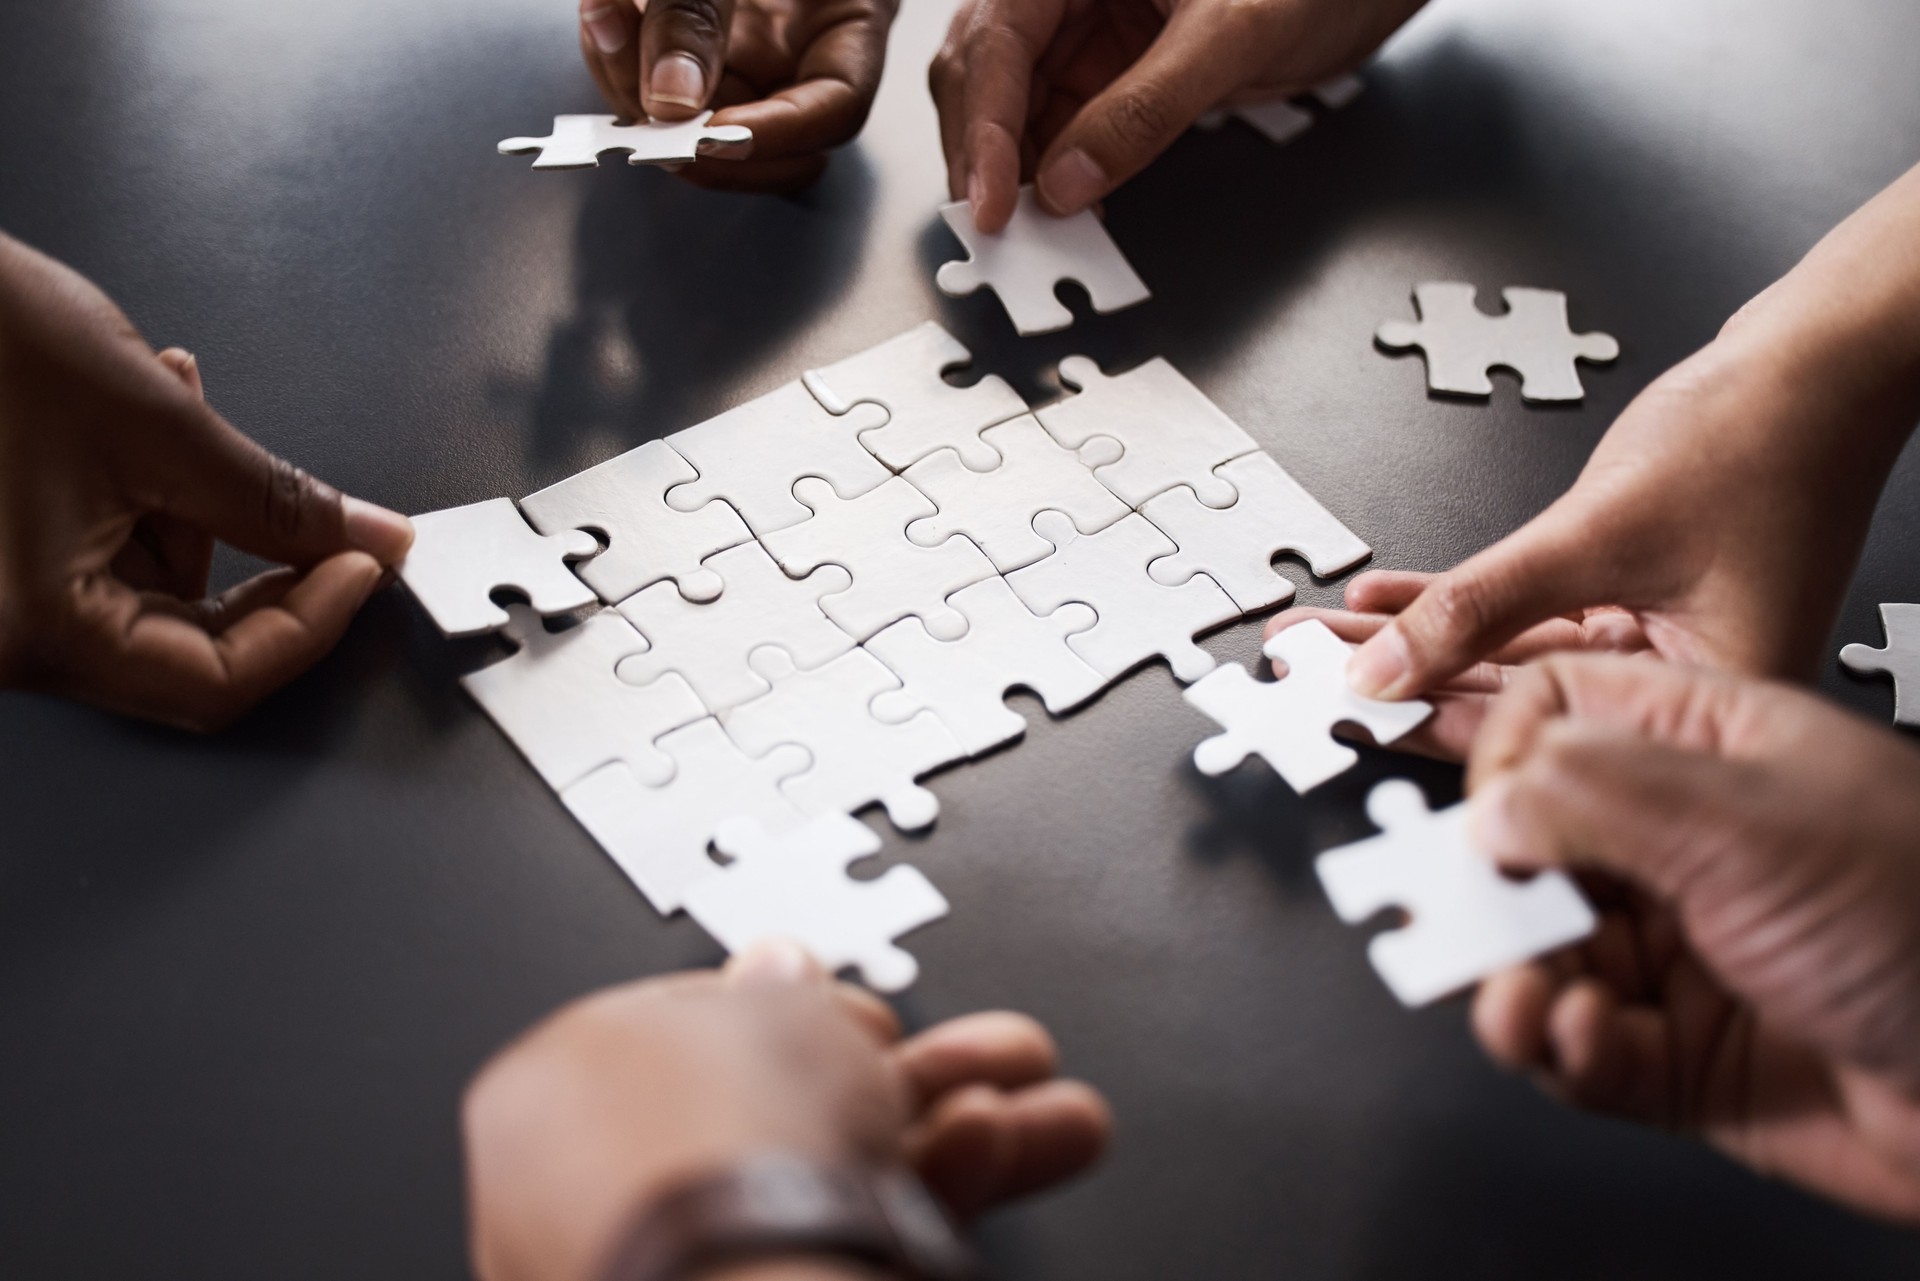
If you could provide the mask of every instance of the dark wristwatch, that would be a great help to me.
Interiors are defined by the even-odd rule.
[[[894,1273],[907,1281],[980,1281],[977,1261],[942,1210],[918,1179],[903,1169],[859,1162],[826,1162],[782,1151],[752,1156],[674,1188],[651,1204],[624,1234],[601,1281],[682,1281],[717,1266],[775,1256],[810,1255],[855,1262]]]

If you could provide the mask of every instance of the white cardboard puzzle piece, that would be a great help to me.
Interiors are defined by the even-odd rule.
[[[915,521],[906,532],[910,540],[924,546],[934,546],[959,533],[975,542],[1001,573],[1011,572],[1051,554],[1053,546],[1032,529],[1032,518],[1044,509],[1066,512],[1082,535],[1095,533],[1127,515],[1130,508],[1099,481],[1078,455],[1058,445],[1029,414],[986,429],[980,436],[1001,461],[992,470],[974,470],[953,450],[944,450],[917,461],[904,472],[905,479],[934,502],[938,512]]]
[[[945,263],[936,272],[936,285],[948,296],[966,296],[985,286],[995,291],[1019,334],[1024,336],[1061,330],[1072,323],[1072,312],[1055,296],[1055,286],[1066,279],[1083,285],[1097,313],[1106,314],[1146,301],[1151,294],[1091,209],[1060,219],[1040,208],[1032,186],[1021,186],[1012,219],[999,234],[988,236],[976,230],[968,201],[953,202],[940,207],[939,214],[970,254],[969,258]]]
[[[1238,500],[1230,507],[1216,508],[1201,503],[1190,488],[1183,485],[1155,496],[1144,505],[1141,512],[1177,544],[1177,552],[1154,562],[1148,570],[1157,582],[1171,585],[1203,572],[1223,588],[1243,612],[1254,612],[1292,599],[1295,585],[1273,569],[1273,558],[1282,551],[1302,556],[1318,578],[1332,578],[1370,556],[1370,548],[1330,513],[1268,454],[1255,452],[1216,467],[1215,474],[1238,492]]]
[[[807,520],[812,513],[793,496],[794,482],[807,475],[826,479],[841,498],[854,498],[887,480],[891,473],[858,442],[862,431],[885,424],[887,411],[875,404],[857,404],[842,416],[831,413],[797,380],[669,437],[666,442],[691,463],[699,477],[668,491],[667,506],[684,513],[696,510],[717,498],[727,500],[757,536]]]
[[[1006,577],[1012,589],[1031,610],[1045,615],[1073,601],[1089,605],[1098,616],[1093,628],[1070,635],[1068,645],[1110,682],[1157,655],[1165,658],[1177,679],[1185,683],[1195,681],[1216,665],[1213,657],[1192,642],[1195,635],[1240,616],[1232,600],[1204,574],[1176,586],[1161,585],[1148,574],[1148,563],[1176,550],[1164,534],[1136,512],[1094,535],[1081,536],[1065,513],[1048,511],[1036,516],[1033,527],[1057,548],[1053,554]]]
[[[1049,712],[1058,715],[1082,705],[1104,687],[1106,678],[1071,651],[1066,638],[1095,624],[1094,610],[1082,604],[1068,604],[1046,616],[1032,614],[1002,578],[992,578],[960,590],[949,601],[968,620],[967,634],[955,640],[935,639],[916,618],[903,619],[882,631],[864,644],[901,680],[902,690],[880,694],[873,702],[873,713],[888,721],[897,702],[909,712],[922,706],[934,712],[971,757],[1024,735],[1027,721],[1004,702],[1008,690],[1023,686],[1040,696]]]
[[[1200,128],[1210,130],[1220,128],[1230,116],[1239,118],[1277,145],[1284,145],[1308,131],[1316,121],[1313,114],[1290,99],[1277,98],[1220,108],[1204,113],[1196,122]],[[1359,76],[1350,74],[1314,87],[1309,94],[1330,110],[1342,108],[1359,96],[1365,86]]]
[[[838,564],[852,576],[849,588],[820,597],[820,607],[830,620],[861,641],[901,618],[917,614],[936,637],[949,640],[963,633],[967,623],[945,600],[953,591],[995,575],[994,565],[972,541],[957,535],[930,547],[909,540],[906,526],[935,512],[933,504],[906,480],[896,476],[854,499],[841,499],[825,481],[809,477],[795,485],[795,496],[814,512],[810,519],[764,536],[762,543],[789,575],[807,574],[827,564]]]
[[[616,608],[650,643],[650,648],[627,659],[619,668],[621,680],[643,684],[673,672],[686,680],[708,709],[718,714],[767,692],[771,685],[751,667],[751,655],[766,646],[780,647],[798,669],[813,668],[853,648],[854,638],[833,623],[820,608],[821,595],[848,588],[852,578],[838,566],[824,566],[802,580],[785,575],[760,543],[748,543],[714,554],[704,566],[726,584],[717,598],[707,603],[691,603],[670,583],[658,583],[625,600]]]
[[[1619,342],[1604,332],[1572,333],[1564,292],[1511,286],[1502,291],[1507,311],[1491,317],[1477,308],[1475,286],[1457,282],[1428,282],[1413,290],[1419,322],[1391,321],[1381,324],[1374,338],[1382,348],[1393,351],[1417,347],[1423,350],[1430,389],[1446,393],[1486,397],[1494,392],[1488,370],[1500,366],[1520,375],[1522,399],[1537,402],[1579,401],[1584,395],[1575,361],[1610,362],[1619,356]]]
[[[948,913],[948,902],[922,873],[910,866],[896,866],[870,880],[855,880],[847,874],[850,864],[880,851],[880,838],[870,827],[845,814],[821,814],[800,828],[772,834],[750,818],[727,820],[716,835],[716,847],[733,861],[716,876],[701,881],[687,892],[687,912],[732,954],[771,938],[787,938],[804,946],[830,973],[854,966],[869,986],[884,993],[902,990],[916,979],[919,964],[893,940]]]
[[[597,167],[600,154],[614,149],[629,152],[628,161],[631,165],[687,163],[701,157],[738,158],[749,152],[753,134],[745,125],[710,126],[711,110],[679,122],[646,121],[622,125],[614,115],[563,115],[555,117],[552,132],[546,137],[516,137],[502,140],[496,148],[501,155],[540,151],[532,169],[572,169]]]
[[[689,601],[713,600],[723,588],[720,577],[700,563],[713,553],[750,541],[753,535],[732,507],[717,499],[689,512],[667,505],[666,490],[698,479],[694,467],[663,441],[650,441],[520,500],[521,510],[538,531],[550,534],[575,529],[596,530],[607,537],[607,549],[576,567],[577,574],[607,603],[616,603],[662,579],[673,579]]]
[[[1864,675],[1885,673],[1895,681],[1895,702],[1894,723],[1920,727],[1920,604],[1882,603],[1879,607],[1887,642],[1883,649],[1857,643],[1846,645],[1839,654],[1840,662],[1853,672]]]
[[[898,472],[941,449],[955,450],[967,466],[978,471],[994,467],[1000,460],[979,437],[984,429],[1027,412],[1027,404],[1000,376],[988,375],[966,388],[946,383],[945,371],[971,363],[971,352],[936,322],[928,321],[885,342],[825,368],[809,371],[802,377],[806,387],[832,414],[845,414],[861,403],[882,405],[889,413],[884,425],[862,431],[859,441],[888,467]]]
[[[533,530],[509,498],[498,498],[411,517],[415,538],[397,573],[445,636],[453,639],[497,630],[508,623],[508,613],[490,598],[495,590],[510,589],[526,595],[534,610],[544,615],[569,611],[594,603],[594,593],[565,564],[600,550],[593,536],[580,529],[544,536]]]
[[[1509,879],[1468,838],[1465,803],[1430,812],[1418,786],[1399,779],[1378,783],[1368,797],[1368,814],[1382,834],[1324,852],[1315,862],[1319,878],[1341,920],[1357,924],[1383,909],[1399,907],[1411,916],[1408,925],[1377,934],[1369,943],[1369,959],[1395,996],[1408,1007],[1427,1004],[1506,968],[1590,936],[1596,925],[1595,915],[1572,881],[1557,871],[1544,871],[1521,883]]]
[[[1103,484],[1134,508],[1176,485],[1188,485],[1207,506],[1230,507],[1238,497],[1230,483],[1216,474],[1218,465],[1258,450],[1259,444],[1168,362],[1157,357],[1115,377],[1104,374],[1092,359],[1075,355],[1060,362],[1060,381],[1079,391],[1035,411],[1035,417],[1061,446],[1082,452]],[[1118,443],[1121,453],[1094,464],[1085,447],[1104,436]]]
[[[1195,766],[1204,774],[1219,775],[1236,767],[1249,755],[1258,754],[1297,792],[1304,793],[1353,766],[1359,754],[1331,736],[1335,725],[1345,722],[1361,724],[1382,744],[1394,742],[1432,715],[1432,704],[1418,700],[1387,702],[1363,697],[1350,690],[1345,675],[1352,648],[1317,619],[1282,630],[1266,641],[1262,654],[1286,662],[1289,674],[1274,682],[1259,682],[1239,663],[1224,664],[1185,691],[1185,699],[1223,727],[1223,732],[1201,742],[1194,751]]]
[[[762,651],[755,659],[773,684],[770,693],[721,714],[727,733],[750,755],[761,756],[789,742],[808,750],[812,767],[783,781],[785,794],[806,814],[852,813],[873,802],[882,802],[895,825],[909,831],[929,826],[938,815],[938,799],[915,780],[967,754],[932,710],[921,710],[906,721],[883,722],[870,710],[875,697],[900,687],[900,681],[872,654],[858,648],[808,672],[795,670],[780,651]]]
[[[646,640],[619,614],[603,610],[566,629],[550,632],[537,614],[523,606],[511,606],[505,635],[519,646],[515,654],[460,678],[463,686],[552,788],[562,790],[595,768],[614,760],[626,761],[641,782],[658,786],[672,777],[673,763],[654,743],[664,733],[709,715],[685,679],[670,673],[645,686],[629,685],[614,674],[621,659],[648,648]]]
[[[675,763],[673,777],[661,786],[643,785],[625,763],[606,764],[562,791],[560,800],[659,912],[669,914],[682,906],[687,888],[721,870],[707,851],[716,830],[726,818],[748,817],[775,833],[803,825],[805,817],[784,795],[779,780],[807,768],[808,754],[798,746],[786,746],[757,759],[744,755],[715,719],[706,718],[663,735],[657,746]]]

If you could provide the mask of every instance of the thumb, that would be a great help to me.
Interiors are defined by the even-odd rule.
[[[724,68],[734,4],[732,0],[654,0],[646,6],[642,20],[640,54],[640,91],[642,105],[651,119],[680,120],[692,117],[707,106]]]

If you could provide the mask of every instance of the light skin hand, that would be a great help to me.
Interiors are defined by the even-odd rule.
[[[413,538],[406,518],[337,492],[258,447],[205,404],[197,362],[183,350],[153,351],[114,304],[83,277],[0,235],[0,607],[0,685],[45,690],[187,729],[210,730],[228,724],[328,652]],[[283,565],[208,599],[208,575],[215,539]]]
[[[1490,1056],[1574,1105],[1696,1135],[1759,1172],[1789,1180],[1867,1213],[1920,1224],[1920,750],[1798,689],[1636,657],[1561,655],[1524,668],[1493,705],[1471,757],[1469,817],[1482,848],[1511,868],[1563,867],[1581,875],[1603,916],[1597,935],[1580,948],[1498,975],[1481,986],[1472,1009],[1475,1032]]]

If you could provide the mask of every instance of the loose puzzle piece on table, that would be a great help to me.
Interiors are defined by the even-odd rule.
[[[1284,551],[1302,556],[1318,578],[1331,578],[1370,556],[1370,548],[1334,517],[1266,453],[1252,453],[1215,468],[1215,474],[1239,493],[1238,502],[1221,509],[1202,504],[1185,485],[1155,496],[1142,507],[1143,514],[1177,543],[1178,552],[1153,563],[1148,570],[1157,582],[1172,584],[1205,572],[1247,613],[1292,599],[1294,584],[1273,569],[1273,556]]]
[[[749,543],[714,554],[704,566],[726,584],[717,599],[707,603],[691,603],[670,583],[658,583],[623,601],[616,609],[652,644],[650,649],[627,659],[618,671],[622,680],[645,684],[673,672],[684,678],[709,710],[718,713],[766,693],[771,685],[753,670],[749,658],[766,646],[782,648],[797,668],[813,668],[854,647],[854,638],[830,621],[820,607],[821,595],[845,590],[853,580],[838,566],[824,566],[803,580],[784,575],[761,544]]]
[[[599,532],[607,537],[607,548],[575,569],[604,602],[617,603],[654,582],[671,578],[688,600],[711,601],[722,589],[721,578],[700,563],[714,553],[749,541],[753,536],[734,509],[718,499],[689,512],[670,507],[664,498],[668,488],[697,480],[695,468],[664,442],[656,439],[522,499],[519,507],[537,530],[551,534],[579,528]]]
[[[1275,682],[1258,681],[1236,662],[1219,667],[1185,691],[1185,699],[1220,724],[1225,731],[1200,743],[1193,752],[1196,768],[1213,776],[1235,768],[1250,754],[1259,754],[1295,791],[1303,793],[1350,768],[1359,758],[1355,751],[1331,737],[1334,726],[1349,721],[1366,727],[1380,744],[1391,743],[1426,720],[1434,709],[1425,701],[1384,702],[1354,694],[1346,680],[1347,661],[1353,649],[1317,619],[1285,629],[1268,639],[1262,651],[1266,657],[1286,662],[1289,674]]]
[[[1423,349],[1430,389],[1459,395],[1490,396],[1494,388],[1487,372],[1496,366],[1519,374],[1523,399],[1536,402],[1575,401],[1585,394],[1574,362],[1580,359],[1604,363],[1616,359],[1620,346],[1612,336],[1597,332],[1573,334],[1568,321],[1566,294],[1556,291],[1516,287],[1502,290],[1508,311],[1493,317],[1477,308],[1475,286],[1456,282],[1433,282],[1417,285],[1414,295],[1420,322],[1391,321],[1379,326],[1375,341],[1386,350]]]
[[[798,746],[785,746],[757,759],[746,756],[712,717],[664,734],[657,746],[675,763],[673,777],[661,786],[645,786],[623,762],[603,766],[562,791],[560,800],[660,913],[667,914],[681,908],[687,888],[721,870],[707,850],[721,821],[744,815],[774,833],[802,826],[806,817],[784,796],[779,780],[806,769],[809,754]]]
[[[887,411],[875,404],[858,404],[843,415],[832,414],[796,381],[668,437],[666,442],[692,464],[699,478],[668,491],[667,506],[682,512],[695,511],[718,497],[731,504],[757,536],[809,519],[810,511],[794,497],[793,486],[803,476],[823,477],[842,498],[854,498],[887,480],[891,473],[858,442],[862,431],[885,424]]]
[[[592,535],[578,529],[544,537],[531,528],[509,498],[500,498],[412,517],[414,541],[397,573],[446,637],[455,638],[495,631],[509,622],[507,612],[490,598],[496,590],[509,589],[525,594],[535,611],[544,615],[576,609],[594,603],[594,593],[568,567],[565,562],[594,554],[600,547]]]
[[[862,641],[903,616],[918,615],[937,638],[953,639],[965,631],[965,620],[946,604],[946,597],[963,587],[994,575],[994,565],[970,540],[957,536],[931,547],[908,540],[907,524],[934,514],[934,505],[903,478],[894,477],[857,498],[843,501],[826,482],[810,477],[797,483],[794,494],[814,512],[811,519],[764,536],[763,543],[787,574],[805,574],[827,564],[838,564],[852,576],[849,589],[820,597],[820,608],[840,627]]]
[[[802,944],[830,972],[856,966],[867,984],[880,992],[896,992],[912,984],[919,970],[916,960],[893,940],[948,913],[948,902],[916,868],[899,865],[868,881],[855,880],[847,874],[850,864],[879,852],[882,844],[873,829],[845,814],[822,814],[798,829],[771,834],[751,819],[728,820],[717,835],[716,846],[733,861],[717,875],[699,882],[687,892],[687,911],[732,954],[770,938],[786,938]]]
[[[813,766],[783,782],[784,793],[806,814],[851,813],[877,800],[883,804],[895,825],[906,831],[926,827],[938,816],[938,799],[914,780],[940,766],[962,758],[966,752],[933,712],[924,710],[899,723],[882,722],[870,708],[878,695],[901,687],[897,678],[873,655],[858,648],[810,671],[796,671],[774,651],[764,651],[759,664],[774,686],[768,694],[721,714],[727,733],[748,753],[758,756],[790,742],[810,752]]]
[[[902,681],[902,691],[882,694],[874,702],[872,711],[886,721],[895,702],[905,703],[909,711],[923,707],[935,712],[970,757],[1022,736],[1027,721],[1004,703],[1009,689],[1026,687],[1040,696],[1049,712],[1058,715],[1083,704],[1105,685],[1103,676],[1074,654],[1065,638],[1096,623],[1094,611],[1082,604],[1067,604],[1046,617],[1033,614],[1015,595],[1004,579],[994,578],[966,587],[949,601],[968,620],[967,634],[953,641],[932,638],[918,619],[902,619],[864,644]]]
[[[549,631],[535,612],[515,604],[505,634],[520,647],[514,655],[462,677],[461,683],[553,789],[561,790],[603,763],[624,760],[643,784],[664,784],[674,772],[672,762],[654,743],[662,734],[709,715],[685,679],[670,673],[645,686],[629,685],[614,674],[621,659],[647,649],[647,641],[619,614],[603,610],[564,630]]]
[[[1053,546],[1032,530],[1032,518],[1044,509],[1066,512],[1082,535],[1095,533],[1128,514],[1129,508],[1096,478],[1079,456],[1055,443],[1031,416],[1023,416],[987,429],[980,436],[1003,460],[993,470],[972,470],[955,451],[943,450],[908,467],[903,477],[936,504],[939,512],[914,522],[906,531],[912,542],[931,547],[958,533],[970,537],[1003,574],[1050,555]]]
[[[1060,380],[1079,392],[1034,411],[1044,428],[1064,448],[1079,450],[1103,436],[1116,441],[1122,451],[1116,459],[1109,453],[1094,466],[1096,476],[1119,497],[1137,508],[1156,495],[1181,484],[1189,486],[1204,505],[1218,507],[1233,505],[1237,496],[1231,483],[1214,473],[1218,465],[1257,450],[1259,444],[1163,358],[1155,358],[1123,374],[1108,377],[1090,358],[1074,355],[1060,362]]]
[[[1593,911],[1570,880],[1556,871],[1541,872],[1522,884],[1506,877],[1468,838],[1465,803],[1430,812],[1419,788],[1404,779],[1379,783],[1368,796],[1368,814],[1383,834],[1325,852],[1316,859],[1316,871],[1340,918],[1355,924],[1386,908],[1400,907],[1412,917],[1408,925],[1376,935],[1369,944],[1370,961],[1398,999],[1408,1007],[1426,1004],[1508,967],[1589,936],[1597,925]]]
[[[745,154],[753,140],[751,130],[741,125],[709,126],[711,110],[681,122],[646,121],[624,125],[611,115],[562,115],[555,118],[552,133],[544,137],[514,137],[499,142],[497,150],[503,156],[539,150],[533,169],[571,169],[596,167],[601,153],[611,150],[628,151],[631,165],[687,163],[702,157],[734,158]]]
[[[1920,604],[1882,603],[1879,608],[1887,640],[1884,649],[1856,643],[1843,648],[1839,657],[1844,665],[1859,675],[1884,673],[1893,677],[1895,684],[1895,723],[1909,726],[1920,725]]]
[[[1064,513],[1044,512],[1035,518],[1034,528],[1057,547],[1053,554],[1006,577],[1011,588],[1032,611],[1045,614],[1073,601],[1089,605],[1098,617],[1093,627],[1068,637],[1070,648],[1110,681],[1151,658],[1163,655],[1178,680],[1191,683],[1215,666],[1215,659],[1192,642],[1195,635],[1240,616],[1232,600],[1206,576],[1200,574],[1177,586],[1162,585],[1149,576],[1148,563],[1174,551],[1174,544],[1137,512],[1093,535],[1081,536]]]
[[[981,430],[1027,412],[1027,405],[1001,377],[989,374],[967,388],[954,386],[943,379],[944,371],[971,363],[971,353],[936,322],[929,321],[863,352],[803,376],[803,383],[827,410],[840,415],[863,403],[878,404],[889,412],[885,425],[862,432],[860,442],[888,467],[898,472],[941,449],[952,449],[973,470],[992,469],[1000,460],[980,438]]]
[[[1031,185],[1020,187],[1016,208],[1008,225],[998,235],[984,235],[975,228],[969,203],[961,200],[940,207],[940,215],[971,256],[941,265],[936,274],[936,285],[949,296],[965,296],[984,286],[994,289],[1019,334],[1030,335],[1060,330],[1072,324],[1072,312],[1055,297],[1055,287],[1063,280],[1074,280],[1085,288],[1097,313],[1106,314],[1149,299],[1150,293],[1091,210],[1060,219],[1040,208]]]
[[[1284,145],[1312,128],[1315,118],[1312,113],[1287,99],[1273,99],[1209,111],[1196,122],[1202,129],[1217,129],[1231,116],[1243,120],[1277,145]],[[1310,93],[1328,109],[1340,109],[1359,96],[1364,86],[1358,75],[1347,75],[1314,88]]]

